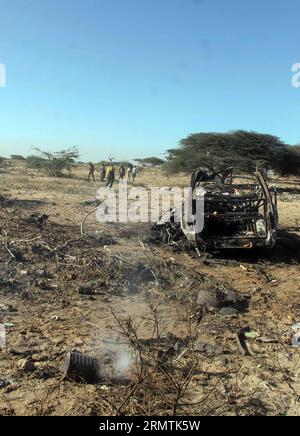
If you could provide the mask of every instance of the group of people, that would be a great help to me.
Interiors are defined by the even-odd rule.
[[[112,187],[115,181],[116,177],[116,170],[113,164],[111,163],[107,165],[102,164],[100,170],[100,178],[101,182],[106,182],[105,186]],[[122,181],[126,176],[127,182],[133,182],[134,184],[137,174],[137,167],[129,163],[126,171],[124,165],[120,165],[119,170],[119,180]],[[96,183],[95,174],[95,168],[94,164],[90,162],[89,165],[89,170],[88,181],[91,181],[91,179]]]

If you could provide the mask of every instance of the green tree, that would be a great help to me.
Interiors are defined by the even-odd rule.
[[[300,170],[300,157],[295,157],[296,153],[276,136],[249,131],[238,130],[225,133],[199,133],[193,134],[180,141],[179,147],[167,151],[167,161],[165,167],[168,171],[175,172],[190,172],[200,167],[206,167],[211,169],[220,170],[226,167],[235,167],[241,171],[249,172],[254,171],[257,165],[263,165],[282,174],[297,174]]]
[[[50,176],[57,177],[62,177],[64,169],[70,173],[72,169],[75,165],[76,161],[79,157],[79,152],[77,146],[56,152],[51,152],[43,151],[36,147],[35,150],[38,154],[37,156],[30,156],[27,160],[27,165],[35,168],[44,169]]]
[[[164,160],[156,157],[148,157],[150,158],[139,159],[135,159],[135,161],[141,164],[146,164],[156,166],[160,166],[164,164],[165,162]]]
[[[11,160],[16,160],[23,161],[26,159],[21,155],[12,155],[10,156]]]
[[[47,169],[48,167],[48,160],[36,155],[31,155],[26,158],[26,164],[28,168],[35,169]]]

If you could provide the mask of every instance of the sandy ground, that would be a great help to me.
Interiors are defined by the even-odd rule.
[[[1,255],[0,292],[0,322],[6,323],[7,343],[0,351],[0,415],[64,415],[177,413],[221,415],[300,415],[300,392],[299,349],[294,349],[284,335],[294,323],[300,322],[299,270],[300,250],[299,240],[300,224],[300,180],[273,180],[279,192],[280,238],[272,254],[218,255],[216,265],[208,265],[192,251],[164,246],[154,246],[148,243],[150,224],[96,225],[93,217],[87,222],[86,231],[96,231],[99,239],[80,239],[80,221],[93,206],[82,207],[82,202],[94,200],[97,189],[101,184],[87,181],[87,167],[76,168],[73,178],[50,179],[15,162],[10,168],[2,169],[0,194],[11,199],[5,208],[0,208]],[[133,352],[122,335],[117,320],[129,320],[136,326],[138,339],[145,342],[153,337],[153,330],[159,323],[160,339],[175,336],[180,349],[168,372],[150,363],[137,384],[135,378],[128,382],[88,385],[62,379],[60,368],[68,351],[75,350],[99,357],[104,366],[107,359],[123,366],[122,371],[133,371]],[[237,317],[223,317],[212,311],[199,319],[196,315],[197,292],[209,288],[231,289],[251,297],[249,310]],[[188,186],[189,177],[182,175],[165,178],[158,168],[139,173],[136,186]],[[248,340],[253,354],[244,356],[238,350],[235,334],[246,327],[261,336]],[[27,219],[34,212],[49,215],[48,225],[41,229]],[[88,283],[101,290],[94,296],[81,295],[77,290]],[[180,401],[176,404],[180,381],[187,383]],[[212,346],[195,352],[195,345],[200,343]],[[25,371],[24,360],[33,363],[32,371]],[[189,345],[182,345],[187,337]],[[159,321],[153,321],[154,312]],[[41,252],[33,249],[37,244]]]

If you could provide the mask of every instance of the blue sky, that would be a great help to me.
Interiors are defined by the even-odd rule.
[[[6,66],[7,86],[0,89],[0,156],[15,153],[29,155],[33,146],[51,150],[79,144],[83,160],[101,160],[112,154],[115,158],[128,159],[153,155],[162,156],[166,149],[176,146],[181,138],[198,131],[226,131],[234,129],[248,129],[275,134],[288,143],[300,143],[300,88],[292,88],[292,64],[300,62],[299,1],[259,0],[246,1],[232,0],[0,0],[0,62]]]

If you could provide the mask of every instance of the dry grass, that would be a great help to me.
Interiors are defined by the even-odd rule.
[[[299,245],[280,245],[269,257],[251,256],[220,259],[228,261],[213,267],[205,264],[191,251],[176,251],[144,242],[149,230],[149,225],[89,225],[88,229],[101,231],[97,235],[79,234],[82,215],[81,201],[94,199],[99,182],[94,185],[87,181],[87,165],[75,170],[73,178],[52,179],[15,163],[2,173],[1,195],[12,197],[6,208],[0,207],[0,303],[10,309],[0,308],[0,320],[9,324],[7,349],[0,351],[0,378],[8,378],[12,384],[1,390],[0,413],[4,415],[159,414],[258,415],[299,414],[299,353],[282,340],[282,334],[295,322],[299,321]],[[74,349],[96,356],[104,352],[108,339],[115,342],[127,340],[138,359],[132,368],[129,382],[126,386],[107,383],[103,386],[88,386],[61,380],[59,368],[67,351]],[[238,318],[222,318],[215,312],[208,312],[202,317],[197,313],[196,299],[199,289],[225,288],[231,288],[251,296],[250,310]],[[299,231],[299,180],[276,181],[280,187],[279,206],[282,228],[293,228],[293,233]],[[138,176],[137,183],[146,187],[189,184],[189,176],[174,176],[166,180],[158,169],[145,171]],[[264,337],[277,339],[272,343],[250,340],[254,356],[241,356],[235,341],[235,333],[247,326]],[[33,373],[22,372],[16,365],[20,357],[13,352],[20,347],[28,348],[37,367]],[[25,220],[35,211],[49,215],[48,224],[42,228]],[[199,341],[217,348],[212,352],[196,352],[194,348]],[[97,291],[94,295],[80,295],[78,288],[88,285]],[[45,276],[41,278],[38,271],[45,271]]]

